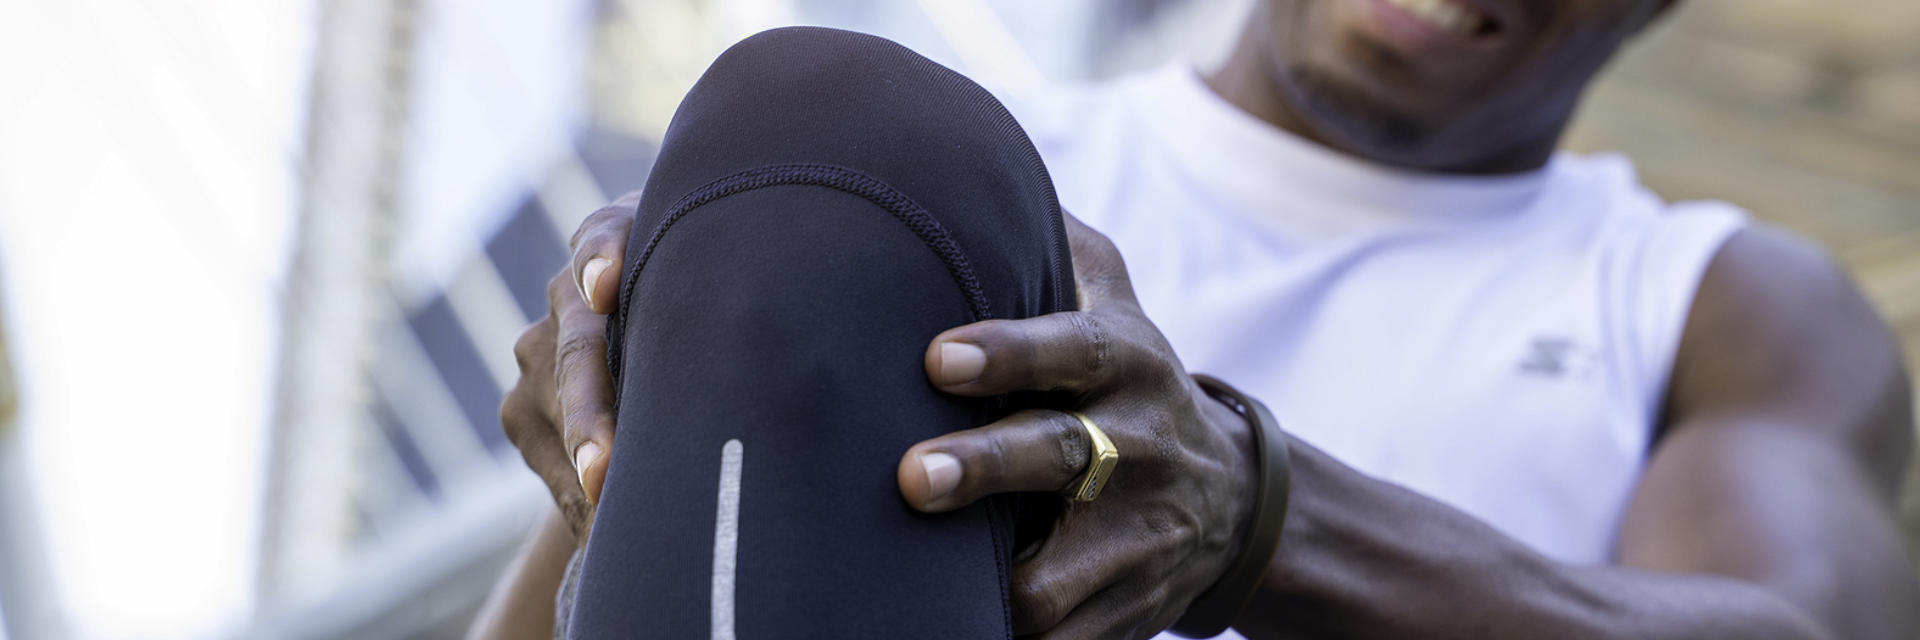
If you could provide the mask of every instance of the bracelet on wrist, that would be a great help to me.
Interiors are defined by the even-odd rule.
[[[1223,576],[1195,599],[1171,629],[1175,634],[1191,638],[1205,638],[1217,635],[1229,628],[1234,618],[1245,608],[1264,576],[1278,546],[1287,510],[1290,482],[1290,465],[1285,433],[1264,404],[1212,376],[1194,373],[1193,379],[1206,394],[1230,408],[1248,422],[1256,454],[1259,477],[1245,546]]]

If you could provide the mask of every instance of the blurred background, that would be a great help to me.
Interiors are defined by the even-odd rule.
[[[1208,64],[1222,55],[1249,0],[211,0],[180,2],[0,0],[0,638],[458,638],[505,560],[549,499],[501,434],[495,409],[517,375],[510,349],[521,326],[545,310],[544,283],[565,261],[565,240],[585,214],[644,180],[654,146],[682,93],[725,45],[761,29],[793,23],[837,26],[890,36],[1001,91],[1104,78],[1180,56]],[[1907,0],[1693,0],[1617,63],[1589,98],[1569,146],[1625,151],[1667,198],[1723,198],[1826,244],[1852,271],[1903,338],[1910,362],[1920,357],[1920,4]],[[1902,516],[1911,543],[1920,532],[1920,491],[1907,491]]]

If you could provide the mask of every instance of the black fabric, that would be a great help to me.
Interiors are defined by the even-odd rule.
[[[1006,638],[1008,568],[1024,506],[1014,498],[998,499],[948,514],[922,515],[905,506],[896,489],[895,466],[909,445],[932,436],[977,426],[1030,403],[1021,399],[967,399],[941,395],[927,383],[921,359],[931,338],[947,328],[988,318],[1019,318],[1070,309],[1074,303],[1069,257],[1052,185],[1031,143],[999,102],[966,78],[881,38],[830,29],[786,28],[755,35],[724,52],[682,101],[648,181],[628,247],[619,307],[609,322],[610,359],[616,373],[619,429],[604,490],[564,631],[574,638],[706,638],[711,633],[716,519],[723,445],[734,438],[743,443],[734,617],[738,638]]]

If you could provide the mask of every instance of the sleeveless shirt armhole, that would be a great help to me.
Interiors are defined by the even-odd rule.
[[[1636,306],[1642,312],[1637,320],[1642,338],[1640,347],[1644,366],[1643,393],[1646,421],[1656,432],[1672,370],[1697,291],[1708,267],[1728,238],[1747,225],[1748,216],[1745,211],[1729,204],[1715,201],[1690,201],[1670,204],[1646,228],[1640,255]]]

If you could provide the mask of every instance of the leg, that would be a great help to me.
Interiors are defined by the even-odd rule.
[[[575,637],[813,637],[1005,638],[1009,634],[1005,591],[1017,506],[1009,500],[933,517],[913,512],[897,496],[894,471],[899,455],[918,440],[979,425],[1016,408],[1014,400],[981,401],[942,396],[926,383],[921,360],[929,339],[944,329],[981,319],[1027,317],[1073,307],[1070,265],[1052,186],[1031,145],[999,104],[972,82],[883,39],[827,29],[780,29],[749,38],[722,55],[682,103],[647,186],[624,264],[622,306],[608,326],[619,400],[619,435],[576,593],[568,632]]]

